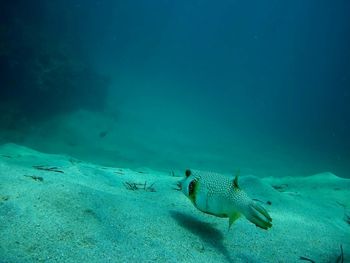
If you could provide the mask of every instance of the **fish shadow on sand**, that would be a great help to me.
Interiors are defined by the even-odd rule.
[[[203,222],[192,216],[182,213],[175,211],[170,211],[171,217],[182,227],[201,238],[201,239],[205,245],[210,246],[214,248],[224,255],[229,262],[233,261],[230,254],[226,248],[223,243],[223,238],[224,238],[223,234],[209,223]]]

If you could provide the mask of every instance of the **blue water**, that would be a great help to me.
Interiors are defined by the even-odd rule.
[[[156,169],[169,170],[175,169],[182,170],[188,167],[228,172],[241,168],[244,173],[252,173],[260,176],[307,175],[328,170],[340,176],[350,177],[350,103],[350,2],[345,0],[333,1],[219,1],[141,1],[94,1],[90,0],[42,1],[31,2],[18,0],[1,3],[0,13],[1,125],[1,142],[14,142],[50,152],[63,152],[83,159],[115,166],[145,166]],[[68,127],[58,131],[52,124],[61,121],[60,128],[79,110],[88,111],[82,122],[77,116]]]

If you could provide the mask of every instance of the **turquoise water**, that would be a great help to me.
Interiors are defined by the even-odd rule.
[[[19,1],[3,4],[0,35],[2,40],[1,53],[2,86],[1,91],[2,141],[20,143],[48,152],[63,152],[105,164],[116,164],[120,166],[146,166],[164,170],[194,167],[228,172],[240,167],[250,173],[262,175],[306,175],[323,171],[331,171],[343,177],[349,177],[349,62],[350,53],[348,13],[350,9],[348,2],[327,3],[294,1],[263,3],[255,1],[249,3],[224,1],[219,4],[208,1],[152,1],[123,2],[107,1],[39,1],[35,4]],[[78,110],[84,111],[83,116],[79,116]]]
[[[71,187],[85,185],[100,193],[113,207],[114,194],[131,198],[124,206],[141,204],[124,192],[124,181],[114,181],[114,170],[109,171],[105,182],[103,175],[90,178],[83,172],[85,165],[96,165],[96,171],[117,167],[142,183],[143,177],[136,171],[151,171],[152,176],[183,175],[188,168],[233,175],[239,169],[242,175],[257,177],[257,189],[265,189],[267,194],[290,205],[300,203],[301,210],[292,210],[304,220],[313,204],[320,207],[312,216],[321,236],[323,227],[331,220],[332,232],[338,239],[335,243],[321,243],[333,249],[323,253],[315,246],[304,246],[317,254],[322,263],[335,256],[349,231],[342,217],[348,212],[348,204],[341,203],[350,195],[341,186],[350,176],[350,92],[350,1],[344,1],[232,1],[188,1],[144,0],[128,1],[98,0],[35,1],[15,0],[0,3],[0,142],[1,146],[0,175],[4,182],[0,184],[0,218],[4,224],[14,215],[23,228],[20,211],[29,203],[12,201],[34,187],[20,172],[32,173],[33,159],[60,165],[60,160],[74,160],[71,167],[63,166],[78,177]],[[176,221],[184,232],[178,232],[174,240],[181,244],[180,234],[192,233],[205,240],[206,245],[214,243],[201,229],[206,229],[222,242],[219,249],[226,257],[217,259],[230,261],[234,255],[229,253],[222,233],[211,225],[201,224],[184,212],[193,211],[183,207],[170,214],[161,206],[162,220],[169,222]],[[156,199],[163,195],[176,196],[176,202],[164,198],[168,206],[176,206],[184,201],[167,188],[173,178],[167,178],[162,186],[166,189],[149,202],[148,206],[157,206]],[[281,185],[292,185],[292,178],[308,185],[307,189],[295,187],[281,198],[272,186],[277,182]],[[61,202],[70,198],[59,196],[60,201],[50,198],[40,211],[30,210],[34,215],[51,209],[51,203]],[[284,217],[283,206],[272,207],[272,216],[283,222]],[[6,262],[29,262],[9,257],[11,244],[7,243],[0,250],[7,253]],[[242,262],[260,262],[267,258],[243,254]],[[118,224],[132,217],[133,223],[138,222],[126,209]],[[270,241],[277,244],[284,233],[276,223],[279,231]],[[316,215],[326,211],[328,218],[317,225]],[[43,173],[44,183],[48,177],[56,188],[62,182]],[[149,216],[146,210],[142,210],[143,219],[153,222],[156,212]],[[167,247],[163,260],[167,260],[172,247],[162,242],[158,247]],[[315,197],[325,195],[333,197],[319,205]],[[300,227],[302,233],[307,236],[308,225],[303,221]],[[6,235],[15,231],[16,224],[6,227]],[[258,241],[259,253],[264,251],[263,243]],[[115,223],[111,217],[105,210],[102,215]],[[312,242],[293,236],[299,243]],[[164,230],[177,229],[174,225],[166,225]],[[310,181],[303,177],[319,174]],[[70,177],[66,173],[62,180],[67,183]],[[260,188],[260,180],[270,186]],[[95,179],[102,188],[94,189]],[[289,229],[293,229],[293,223],[288,221]],[[22,151],[28,152],[21,160]],[[202,247],[198,245],[197,250],[202,253]],[[82,168],[74,162],[83,163]],[[133,260],[126,255],[125,260]]]

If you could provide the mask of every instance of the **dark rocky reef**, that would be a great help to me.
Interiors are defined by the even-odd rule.
[[[83,108],[91,110],[101,110],[104,106],[110,79],[96,72],[90,64],[88,55],[83,53],[79,39],[79,33],[72,30],[63,30],[69,23],[69,14],[63,14],[59,26],[48,23],[46,1],[34,1],[15,0],[4,3],[0,11],[0,98],[0,128],[11,128],[21,121],[30,122],[46,119],[58,114]]]

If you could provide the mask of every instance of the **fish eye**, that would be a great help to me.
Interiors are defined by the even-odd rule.
[[[192,180],[189,185],[188,189],[189,195],[192,195],[193,194],[196,182],[196,180]]]
[[[191,174],[192,173],[190,169],[187,169],[185,173],[186,177],[189,177]]]

